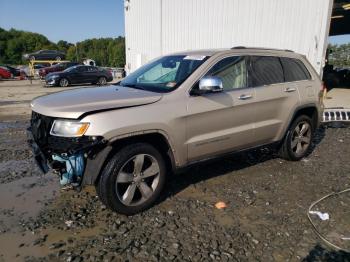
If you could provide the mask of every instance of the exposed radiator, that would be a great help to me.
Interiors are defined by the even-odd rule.
[[[342,109],[326,108],[323,113],[323,122],[328,122],[339,121],[344,122],[349,121],[350,123],[350,109]]]

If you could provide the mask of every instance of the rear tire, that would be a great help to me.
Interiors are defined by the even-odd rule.
[[[61,87],[66,87],[70,84],[69,83],[68,79],[64,78],[62,78],[61,80],[60,78],[59,85]]]
[[[312,121],[309,117],[305,115],[301,115],[294,120],[292,124],[289,128],[279,150],[279,157],[291,161],[298,161],[306,156],[309,152],[310,148],[314,135],[314,127]]]
[[[96,191],[100,199],[106,206],[114,211],[127,215],[132,215],[145,210],[152,206],[158,198],[164,186],[166,178],[166,169],[164,160],[159,151],[149,144],[143,143],[139,143],[126,146],[117,152],[108,162],[103,170],[99,181],[96,186]]]

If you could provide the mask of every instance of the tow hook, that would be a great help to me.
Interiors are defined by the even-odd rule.
[[[58,171],[58,172],[60,176],[60,182],[61,186],[66,186],[64,185],[72,184],[73,186],[77,186],[80,184],[83,174],[85,166],[84,161],[84,154],[82,153],[76,153],[76,154],[69,156],[66,154],[56,155],[52,155],[52,159],[61,163],[65,165],[63,169]]]

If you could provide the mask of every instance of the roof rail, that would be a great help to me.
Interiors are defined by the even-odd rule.
[[[240,46],[236,46],[231,48],[232,49],[249,49],[264,50],[279,51],[293,52],[295,52],[289,49],[282,49],[268,48],[252,47]]]

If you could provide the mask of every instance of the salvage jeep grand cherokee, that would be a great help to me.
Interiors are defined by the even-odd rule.
[[[322,84],[317,74],[304,57],[290,51],[249,48],[240,47],[227,50],[205,50],[179,53],[162,57],[142,67],[117,84],[105,87],[79,89],[61,92],[38,98],[32,102],[32,114],[29,143],[33,149],[35,158],[42,171],[46,172],[51,168],[61,175],[61,185],[72,184],[79,188],[88,184],[95,185],[99,197],[104,204],[115,211],[126,214],[134,214],[151,206],[159,196],[168,175],[174,171],[199,161],[232,152],[273,144],[277,146],[280,156],[286,159],[296,161],[304,157],[307,153],[322,113]]]

